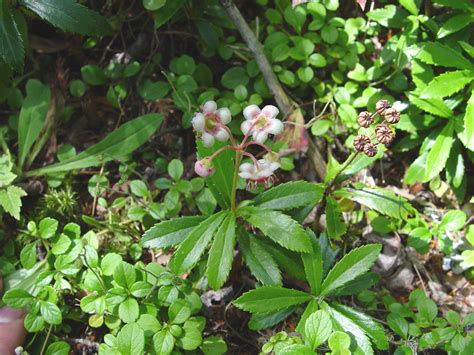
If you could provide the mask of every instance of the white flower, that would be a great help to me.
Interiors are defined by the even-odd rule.
[[[250,182],[257,183],[265,183],[274,173],[280,166],[278,162],[265,159],[261,159],[257,161],[257,164],[248,163],[244,163],[240,165],[239,169],[240,171],[239,176],[245,179]]]
[[[197,174],[202,177],[208,177],[214,174],[215,170],[215,169],[210,158],[204,158],[204,159],[196,161],[194,168],[194,169],[196,173]]]
[[[249,105],[244,109],[243,114],[246,120],[242,123],[241,128],[242,131],[245,135],[252,134],[253,140],[263,144],[266,140],[269,134],[278,135],[283,131],[283,123],[279,120],[275,118],[279,112],[278,108],[272,105],[268,105],[261,109],[256,105]]]
[[[229,109],[225,107],[218,109],[215,101],[208,101],[202,105],[202,113],[197,113],[192,120],[192,124],[195,130],[201,133],[204,146],[209,147],[213,145],[216,139],[220,141],[225,141],[229,139],[229,135],[227,131],[223,126],[227,124],[231,121],[231,113]]]

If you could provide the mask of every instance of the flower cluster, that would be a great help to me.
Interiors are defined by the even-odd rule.
[[[377,113],[384,120],[375,126],[375,137],[377,141],[376,144],[372,142],[371,138],[364,134],[360,134],[355,137],[353,141],[353,145],[357,151],[365,153],[367,156],[372,157],[376,155],[378,151],[377,146],[379,144],[388,145],[394,140],[394,131],[390,125],[398,123],[400,119],[400,112],[391,106],[390,101],[383,99],[376,102],[376,112],[372,113],[365,111],[361,112],[358,117],[358,122],[361,127],[368,128],[375,122]]]
[[[214,173],[215,169],[212,161],[214,157],[226,149],[232,149],[239,153],[239,157],[244,155],[250,157],[252,162],[244,162],[239,167],[239,176],[247,180],[247,188],[255,188],[260,184],[265,184],[266,186],[273,181],[273,174],[280,166],[278,159],[278,154],[274,153],[265,143],[270,135],[277,135],[281,133],[284,127],[282,122],[276,118],[279,113],[278,108],[272,105],[267,105],[261,109],[256,105],[249,105],[243,111],[243,115],[245,120],[241,125],[241,130],[244,136],[240,143],[236,143],[231,131],[227,126],[231,119],[231,114],[228,108],[217,108],[216,102],[212,101],[208,101],[202,105],[201,112],[195,114],[192,120],[192,124],[196,133],[200,136],[205,147],[210,147],[214,144],[216,140],[224,142],[230,139],[231,145],[222,147],[209,157],[205,157],[195,163],[195,171],[199,176],[208,177]],[[261,159],[257,159],[254,155],[247,151],[248,147],[254,145],[258,146],[266,150],[267,154]]]

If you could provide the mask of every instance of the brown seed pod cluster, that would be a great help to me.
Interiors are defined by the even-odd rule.
[[[375,122],[376,114],[377,114],[383,118],[382,123],[377,124],[375,128],[375,137],[378,142],[374,144],[368,136],[364,135],[357,135],[353,141],[353,145],[358,152],[362,152],[371,158],[377,154],[377,145],[380,144],[389,145],[394,139],[394,131],[390,125],[398,123],[400,119],[400,112],[391,106],[390,102],[385,99],[381,99],[376,104],[376,112],[372,113],[365,111],[360,112],[358,119],[359,125],[364,128],[368,128]]]

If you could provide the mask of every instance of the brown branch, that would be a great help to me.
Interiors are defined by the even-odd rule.
[[[287,95],[281,85],[272,69],[270,64],[264,52],[261,44],[257,39],[244,18],[232,0],[219,0],[240,33],[243,39],[252,53],[267,84],[278,106],[285,116],[289,117],[295,108],[299,106],[291,99]],[[326,171],[326,163],[324,159],[319,147],[310,140],[309,151],[313,165],[320,178],[323,179]]]

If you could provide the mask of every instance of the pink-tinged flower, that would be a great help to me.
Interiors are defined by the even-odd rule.
[[[252,163],[244,163],[240,165],[239,170],[239,176],[247,180],[247,188],[251,189],[256,188],[258,184],[263,183],[267,185],[273,182],[273,177],[274,171],[280,167],[280,163],[276,161],[272,161],[265,159],[259,159],[256,164]]]
[[[202,177],[208,177],[214,174],[215,170],[211,159],[209,158],[203,158],[203,159],[196,161],[194,168],[194,169],[196,173],[197,174]]]
[[[205,147],[209,147],[213,145],[216,139],[220,141],[225,141],[229,139],[228,131],[223,127],[231,121],[231,113],[229,109],[225,107],[218,109],[215,101],[208,101],[202,105],[202,113],[196,113],[192,120],[192,124],[195,130],[200,133]]]
[[[241,125],[242,132],[246,135],[252,134],[253,140],[263,144],[267,139],[269,134],[277,135],[281,133],[284,127],[282,122],[276,118],[279,112],[278,108],[272,105],[268,105],[261,109],[256,105],[249,105],[244,109],[243,114],[246,120]]]

